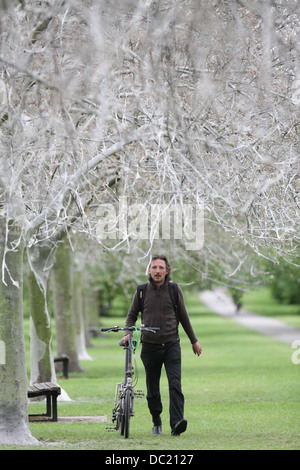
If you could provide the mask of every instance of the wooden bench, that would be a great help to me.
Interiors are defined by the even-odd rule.
[[[68,379],[68,371],[69,357],[66,355],[62,355],[62,356],[54,358],[54,363],[63,362],[63,370],[62,368],[63,376],[64,378]]]
[[[46,396],[46,414],[33,414],[29,415],[29,421],[50,421],[57,422],[57,398],[61,393],[61,388],[57,385],[53,383],[49,382],[43,383],[37,383],[32,385],[28,387],[28,398],[32,398],[40,396]]]

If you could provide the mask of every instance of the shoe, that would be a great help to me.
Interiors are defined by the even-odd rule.
[[[179,435],[184,432],[186,431],[187,425],[187,421],[184,419],[183,419],[177,423],[176,424],[172,429],[171,434],[172,435]]]
[[[159,426],[153,426],[152,433],[153,434],[161,435],[162,433],[162,429],[161,425],[157,425]]]

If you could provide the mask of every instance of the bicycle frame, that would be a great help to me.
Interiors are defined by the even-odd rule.
[[[136,342],[133,342],[133,333],[129,331],[129,336],[127,340],[127,345],[124,346],[125,350],[126,350],[125,357],[125,364],[124,381],[126,385],[126,383],[128,378],[132,378],[132,377],[134,373],[133,371],[132,360],[134,349],[136,346]]]
[[[119,430],[121,435],[124,435],[125,439],[129,437],[129,429],[130,417],[134,416],[133,410],[134,396],[141,397],[145,395],[141,390],[134,391],[132,378],[134,374],[134,369],[132,363],[133,356],[138,342],[133,341],[133,330],[145,330],[155,332],[160,328],[150,328],[145,327],[137,328],[133,327],[127,328],[120,328],[116,326],[111,328],[101,328],[101,331],[117,331],[126,330],[128,334],[127,344],[124,346],[120,340],[119,344],[124,347],[126,352],[125,357],[125,363],[124,378],[123,382],[116,384],[115,398],[114,407],[112,411],[112,421],[116,425],[113,427],[106,427],[106,429],[113,430]]]
[[[132,379],[134,372],[132,362],[134,351],[134,347],[136,346],[132,340],[133,336],[132,332],[130,332],[127,342],[127,345],[124,346],[125,350],[125,362],[124,379],[122,383],[117,383],[116,387],[115,398],[115,405],[113,411],[112,422],[116,421],[116,425],[115,428],[116,430],[120,429],[120,433],[122,436],[125,432],[125,437],[128,437],[129,431],[129,417],[134,416],[133,407],[134,395],[138,395],[134,391],[132,383]],[[129,402],[129,410],[130,416],[125,418],[125,405],[126,397],[130,397],[127,399]],[[143,396],[140,391],[139,396]]]

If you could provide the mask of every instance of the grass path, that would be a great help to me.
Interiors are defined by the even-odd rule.
[[[269,289],[264,288],[256,291],[250,291],[245,293],[243,297],[243,302],[245,310],[251,311],[258,314],[272,317],[278,320],[295,327],[300,328],[300,306],[298,305],[281,304],[276,301],[271,294]]]
[[[95,360],[82,362],[86,371],[82,374],[70,374],[69,380],[59,380],[60,384],[74,401],[67,403],[58,403],[58,416],[107,416],[109,423],[30,423],[33,435],[40,440],[42,449],[150,450],[253,449],[300,449],[299,423],[300,419],[300,366],[291,362],[292,351],[289,346],[249,330],[226,318],[210,313],[208,309],[199,303],[197,295],[187,301],[191,320],[199,340],[203,347],[203,355],[199,358],[193,355],[191,346],[183,331],[181,331],[183,386],[185,397],[185,416],[188,421],[188,430],[180,436],[170,436],[167,381],[163,372],[161,387],[164,409],[162,418],[163,424],[163,436],[155,436],[151,434],[152,425],[145,398],[135,400],[135,415],[132,419],[130,437],[126,440],[116,432],[105,431],[105,424],[109,424],[116,382],[122,380],[124,355],[123,349],[117,346],[119,336],[112,333],[92,341],[95,346],[88,351]],[[139,378],[138,389],[145,389],[145,376],[138,349],[137,355]],[[107,318],[102,320],[102,326],[123,325],[124,318]],[[30,412],[36,412],[40,408],[44,409],[44,404],[29,404]]]

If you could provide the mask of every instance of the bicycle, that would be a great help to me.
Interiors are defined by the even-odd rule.
[[[125,371],[123,383],[117,383],[116,386],[114,407],[112,411],[112,421],[116,425],[113,427],[107,425],[106,429],[111,430],[119,430],[120,435],[124,435],[125,439],[129,437],[130,417],[134,417],[133,409],[134,397],[141,397],[145,394],[140,390],[135,391],[134,388],[137,383],[137,377],[135,382],[133,382],[134,369],[132,363],[132,357],[134,357],[138,342],[138,331],[146,331],[155,333],[160,329],[155,327],[146,327],[142,325],[140,328],[132,327],[123,328],[116,326],[108,328],[101,328],[101,332],[111,332],[126,331],[128,334],[127,344],[124,346],[121,339],[118,344],[126,349],[125,360]],[[137,334],[137,340],[133,340],[133,334],[134,330]]]

